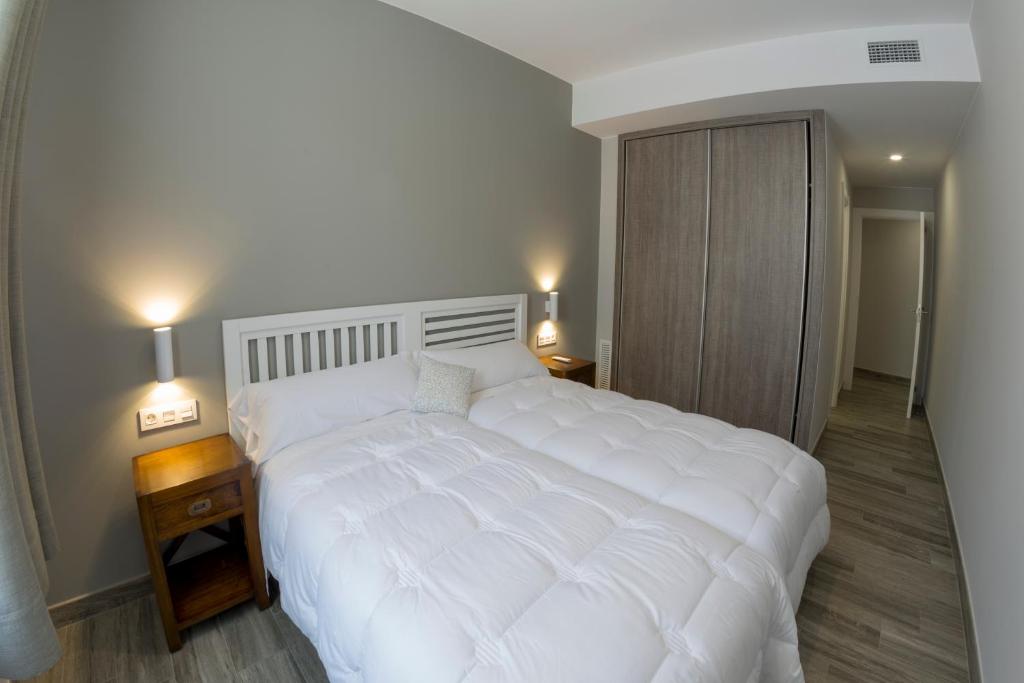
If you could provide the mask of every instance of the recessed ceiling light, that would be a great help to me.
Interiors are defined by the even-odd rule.
[[[903,155],[898,153],[896,154],[891,154],[889,157],[890,161],[896,162],[900,162],[904,159]]]

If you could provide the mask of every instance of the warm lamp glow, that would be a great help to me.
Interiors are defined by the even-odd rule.
[[[894,153],[889,156],[890,161],[894,162],[898,162],[903,161],[904,157],[903,155],[898,153]]]
[[[567,241],[554,238],[547,238],[548,233],[552,236],[562,234],[562,227],[556,223],[550,223],[528,228],[531,230],[537,229],[538,239],[531,239],[523,255],[523,263],[524,271],[530,274],[539,291],[548,292],[559,286],[561,279],[572,259],[570,249]]]
[[[150,394],[151,401],[155,403],[162,403],[171,401],[179,397],[184,393],[174,380],[163,383],[158,383],[155,388]]]
[[[538,347],[550,346],[557,343],[557,330],[555,324],[550,320],[543,320],[538,329],[537,340]]]
[[[160,325],[166,324],[172,321],[179,311],[180,306],[173,301],[165,299],[151,302],[144,307],[143,313],[147,319],[153,323]]]

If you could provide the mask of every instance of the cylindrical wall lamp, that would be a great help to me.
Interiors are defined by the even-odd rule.
[[[548,300],[545,305],[546,310],[548,314],[548,319],[553,322],[557,322],[558,318],[558,299],[559,295],[558,291],[551,291],[548,296]]]
[[[174,380],[174,364],[172,344],[172,328],[167,326],[154,329],[154,334],[156,369],[156,375],[158,383],[165,383]]]

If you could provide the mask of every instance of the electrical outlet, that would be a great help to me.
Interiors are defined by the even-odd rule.
[[[143,432],[195,421],[198,419],[198,403],[196,399],[187,399],[179,401],[141,408],[138,412],[138,420],[139,430]]]
[[[549,330],[543,331],[537,335],[537,347],[545,347],[557,344],[558,339],[557,332],[553,329]]]

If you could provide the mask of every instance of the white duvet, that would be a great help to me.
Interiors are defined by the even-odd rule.
[[[283,608],[315,644],[332,681],[396,682],[401,681],[802,681],[793,614],[782,576],[753,546],[687,512],[678,499],[643,482],[655,474],[670,479],[675,468],[667,463],[652,473],[644,458],[638,475],[578,461],[629,486],[591,476],[562,462],[574,459],[553,433],[536,441],[559,458],[528,449],[509,438],[454,417],[398,413],[291,445],[259,468],[260,524],[268,569],[280,580]],[[623,425],[658,411],[638,404],[627,416],[608,414],[602,417]],[[768,497],[769,505],[789,505],[780,494]],[[593,439],[614,438],[594,424]],[[569,420],[569,403],[551,419]],[[755,436],[738,434],[752,447],[758,446]],[[494,424],[512,433],[506,418]],[[736,470],[744,483],[755,475]],[[540,388],[526,385],[523,399]],[[629,431],[612,443],[627,444]],[[779,465],[766,454],[768,470]]]
[[[830,522],[826,499],[826,480],[823,465],[802,450],[779,438],[757,430],[741,429],[709,417],[682,412],[662,404],[636,400],[619,393],[597,390],[579,383],[547,377],[530,377],[477,393],[469,415],[470,422],[502,434],[525,446],[718,528],[768,558],[785,578],[794,608],[799,602],[809,565],[827,542]]]

